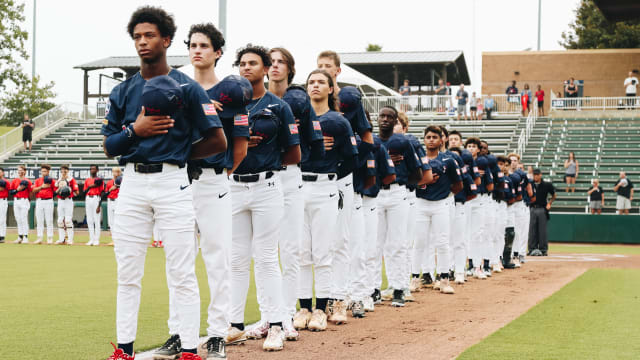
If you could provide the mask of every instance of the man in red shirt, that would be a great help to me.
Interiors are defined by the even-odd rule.
[[[18,165],[18,178],[14,179],[11,184],[11,193],[14,197],[13,206],[14,215],[16,219],[18,230],[18,239],[13,242],[16,243],[21,243],[28,244],[28,233],[29,229],[28,218],[28,214],[30,207],[30,202],[29,198],[32,188],[32,184],[30,180],[26,178],[26,167],[23,165]]]
[[[73,231],[73,195],[77,196],[79,193],[78,185],[74,178],[69,174],[69,165],[63,164],[60,168],[60,177],[55,185],[55,192],[57,196],[57,209],[58,217],[57,221],[59,232],[59,239],[56,244],[67,244],[72,245],[74,232]]]
[[[120,184],[122,180],[122,173],[120,168],[116,166],[112,168],[112,172],[113,178],[106,184],[106,189],[108,193],[107,197],[108,201],[108,224],[110,229],[111,229],[113,222],[117,200],[119,192]]]
[[[537,98],[539,114],[540,116],[544,116],[544,94],[545,96],[544,89],[543,91],[540,84],[537,85],[537,90],[535,93],[535,97]]]
[[[41,177],[35,180],[35,186],[32,191],[35,195],[36,199],[36,206],[37,238],[35,244],[41,244],[42,240],[45,223],[46,221],[47,233],[47,244],[52,244],[53,240],[53,195],[55,182],[49,175],[51,168],[51,166],[47,164],[41,164]]]
[[[90,170],[90,177],[85,180],[84,184],[86,217],[90,239],[87,244],[88,246],[99,245],[100,233],[100,223],[101,216],[99,207],[102,193],[103,193],[105,188],[103,179],[98,176],[99,167],[96,165],[91,165]]]
[[[6,234],[6,219],[8,204],[8,199],[9,191],[11,188],[11,182],[7,179],[4,178],[4,169],[0,167],[0,243],[4,243]]]

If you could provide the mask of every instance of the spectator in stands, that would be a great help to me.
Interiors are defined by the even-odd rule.
[[[596,214],[596,213],[600,215],[604,206],[604,197],[603,188],[599,186],[599,182],[598,179],[594,179],[593,182],[592,187],[588,190],[587,194],[589,194],[591,214]]]
[[[625,79],[624,84],[626,95],[628,97],[636,97],[637,92],[638,78],[635,76],[638,71],[637,70],[633,70],[629,72],[627,79]],[[630,110],[633,106],[634,100],[629,98],[627,101],[627,105]]]
[[[613,189],[617,194],[616,209],[618,210],[618,214],[623,215],[628,215],[631,207],[631,203],[633,199],[633,185],[631,181],[627,178],[625,172],[620,172],[619,179]]]
[[[525,83],[524,88],[521,94],[522,114],[522,116],[527,116],[529,111],[530,111],[530,106],[532,97],[532,93],[528,84],[529,83]]]
[[[507,99],[507,101],[509,105],[509,111],[513,111],[515,106],[518,102],[517,96],[513,96],[519,94],[519,90],[516,86],[516,81],[512,79],[512,84],[506,89]]]
[[[411,95],[411,90],[409,84],[409,80],[405,78],[403,86],[402,85],[399,89],[399,93],[403,96],[407,96]]]
[[[35,126],[34,122],[30,119],[29,115],[25,113],[23,122],[21,126],[23,131],[22,136],[22,140],[24,144],[24,150],[28,150],[31,151],[32,147],[32,133]]]
[[[542,173],[540,169],[534,169],[533,174],[536,199],[531,205],[529,232],[528,241],[529,255],[536,256],[546,256],[548,250],[547,227],[547,222],[549,219],[549,211],[556,198],[555,189],[552,183],[542,180]],[[547,200],[549,195],[552,195],[551,199]]]
[[[482,120],[483,110],[484,109],[481,96],[479,97],[478,97],[476,102],[477,114],[476,112],[477,120]]]
[[[484,112],[486,113],[487,119],[487,120],[491,120],[491,114],[495,109],[495,103],[493,98],[489,95],[488,95],[484,102]]]
[[[438,86],[435,90],[435,95],[440,96],[442,96],[437,98],[437,112],[445,112],[446,100],[443,96],[448,95],[448,93],[447,88],[442,79],[441,78],[438,82]]]
[[[571,189],[571,192],[575,192],[575,182],[579,172],[579,165],[577,160],[576,160],[574,152],[570,152],[568,159],[564,161],[565,173],[566,192],[568,193]]]
[[[472,92],[472,96],[471,96],[469,104],[470,104],[470,116],[472,121],[474,120],[478,120],[477,113],[477,104],[478,100],[476,97],[476,93],[474,92]]]
[[[468,120],[467,118],[467,114],[466,109],[468,98],[468,94],[464,89],[464,84],[460,84],[460,87],[456,95],[457,105],[457,114],[458,112],[457,118],[459,122],[461,115],[462,112],[464,115],[464,121]]]
[[[573,77],[571,77],[568,81],[565,86],[565,94],[567,98],[577,98],[578,96],[578,88]],[[568,100],[568,103],[565,103],[565,106],[568,105],[571,107],[576,107],[577,109],[577,102],[574,100]]]
[[[545,93],[542,89],[540,84],[538,84],[537,87],[537,91],[535,92],[535,96],[537,100],[538,104],[537,103],[539,114],[540,116],[544,116],[544,99]]]

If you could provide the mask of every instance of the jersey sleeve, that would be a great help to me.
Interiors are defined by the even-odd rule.
[[[213,105],[204,89],[197,83],[194,82],[182,88],[187,89],[186,94],[186,99],[188,119],[191,123],[194,129],[203,134],[208,130],[212,128],[221,128],[222,124],[217,114]]]
[[[350,158],[358,154],[356,137],[354,135],[352,130],[349,126],[345,126],[344,136],[341,136],[340,143],[340,152],[345,159]]]
[[[310,111],[306,120],[306,125],[309,135],[309,142],[319,141],[324,139],[320,123],[314,110],[314,109],[310,107]]]
[[[248,117],[247,115],[238,114],[234,116],[233,122],[232,137],[238,137],[249,138],[250,136]]]
[[[455,183],[462,181],[462,174],[460,169],[455,159],[451,158],[446,161],[447,167],[447,175],[449,178],[452,184]]]
[[[395,166],[391,159],[385,146],[380,144],[380,148],[377,150],[378,156],[377,155],[378,161],[377,165],[378,173],[381,177],[384,177],[395,174]]]
[[[406,165],[409,172],[413,172],[417,169],[421,169],[423,164],[422,160],[418,156],[412,144],[408,140],[405,143],[403,157]]]
[[[69,182],[73,191],[78,191],[79,189],[79,187],[76,180],[73,177]]]
[[[377,163],[375,155],[373,153],[369,152],[366,157],[366,168],[365,175],[368,176],[375,176],[377,173]]]
[[[105,117],[101,131],[102,135],[109,136],[122,131],[122,126],[124,123],[124,115],[125,113],[124,104],[119,95],[122,85],[119,85],[113,89],[106,104],[105,113]]]
[[[372,131],[372,126],[368,121],[366,115],[362,102],[358,102],[357,115],[353,125],[354,127],[354,131],[358,133],[362,137],[364,133]]]
[[[418,144],[412,144],[413,147],[420,160],[421,168],[424,171],[430,170],[431,168],[429,161],[426,155],[426,151]]]
[[[290,146],[299,145],[300,143],[299,132],[292,112],[288,104],[283,101],[280,105],[278,115],[280,119],[279,142],[283,150],[287,150]]]

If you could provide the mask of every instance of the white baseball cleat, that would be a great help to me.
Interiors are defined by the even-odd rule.
[[[327,316],[326,314],[323,310],[317,309],[313,311],[311,318],[308,324],[308,329],[312,331],[322,331],[326,330],[327,324]]]
[[[312,316],[312,314],[308,309],[304,308],[302,308],[294,315],[293,322],[293,327],[298,330],[302,330],[307,328]]]
[[[261,321],[253,326],[251,329],[246,332],[246,334],[247,338],[252,339],[259,339],[263,338],[268,335],[269,329],[270,329],[269,324],[269,323],[265,321]]]
[[[263,344],[263,350],[268,351],[279,351],[283,349],[285,336],[284,332],[280,326],[273,326],[268,328],[268,332],[265,340]]]
[[[422,281],[418,278],[412,277],[410,282],[409,291],[412,292],[417,292],[421,290],[422,285]]]
[[[440,288],[441,293],[448,294],[454,294],[454,290],[450,284],[449,279],[447,278],[441,280],[441,290]]]
[[[478,279],[485,279],[487,278],[483,270],[479,267],[476,267],[474,271],[474,277]]]
[[[364,308],[365,312],[374,312],[375,308],[374,302],[372,297],[370,296],[366,296],[363,302],[364,304]]]
[[[460,272],[456,272],[458,273],[455,273],[455,281],[454,279],[455,284],[464,284],[465,282],[465,278],[464,273]]]

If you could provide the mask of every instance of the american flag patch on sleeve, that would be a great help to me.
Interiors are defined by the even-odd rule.
[[[319,130],[321,130],[321,126],[319,121],[312,121],[314,131],[315,130],[321,131]]]
[[[370,168],[375,168],[375,160],[367,160],[367,167]]]
[[[351,138],[351,142],[353,146],[356,146],[357,144],[356,138],[353,136],[351,137],[349,138]]]
[[[289,127],[290,133],[293,134],[298,134],[298,128],[296,124],[290,124]]]
[[[390,159],[388,159],[388,164],[390,167],[394,167],[394,164],[392,160]]]
[[[246,115],[238,114],[234,116],[234,125],[237,126],[248,126],[248,116]]]
[[[212,115],[217,115],[217,112],[215,108],[214,104],[202,104],[203,110],[205,115],[209,116]]]

